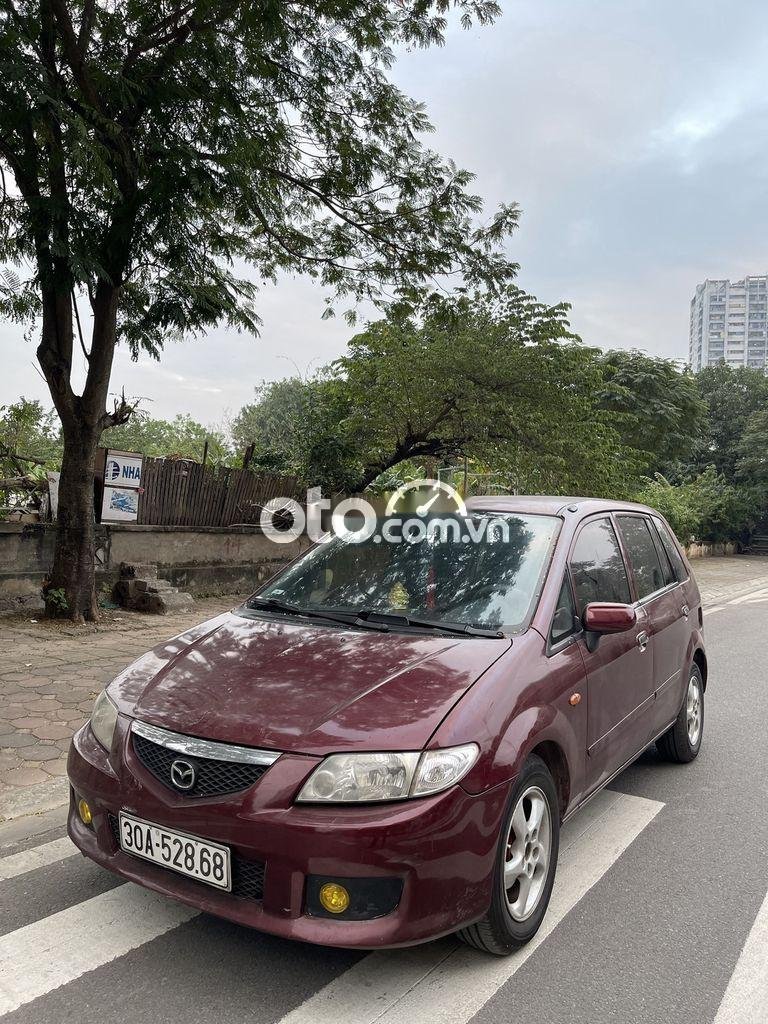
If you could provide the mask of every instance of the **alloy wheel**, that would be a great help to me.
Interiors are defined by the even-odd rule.
[[[537,908],[546,884],[551,854],[552,830],[550,809],[544,793],[536,786],[530,786],[519,798],[512,814],[508,836],[504,849],[503,882],[509,914],[516,921],[521,922],[527,920]]]
[[[701,732],[702,706],[702,692],[701,683],[697,676],[693,675],[689,681],[687,693],[687,725],[688,739],[691,747],[695,748],[699,740]]]

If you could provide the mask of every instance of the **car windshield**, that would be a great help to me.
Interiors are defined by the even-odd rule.
[[[253,605],[271,600],[308,611],[412,616],[427,620],[518,632],[526,624],[541,586],[560,521],[552,516],[492,513],[473,513],[466,516],[445,516],[422,519],[417,539],[386,540],[400,535],[394,530],[387,531],[387,519],[379,520],[376,532],[364,542],[354,542],[335,535],[320,543],[258,593]]]

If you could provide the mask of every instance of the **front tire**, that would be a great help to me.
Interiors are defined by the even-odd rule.
[[[544,761],[534,755],[527,760],[512,790],[500,831],[494,875],[491,906],[482,921],[458,931],[458,937],[466,943],[482,951],[499,956],[509,955],[532,938],[540,927],[548,906],[554,881],[559,849],[560,809],[553,779]]]
[[[692,664],[689,674],[689,680],[682,706],[674,725],[661,737],[656,741],[658,751],[663,758],[674,763],[688,763],[694,760],[698,754],[702,743],[704,720],[704,688],[702,675],[697,665]]]

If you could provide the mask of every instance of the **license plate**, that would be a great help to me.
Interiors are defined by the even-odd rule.
[[[209,842],[120,812],[120,848],[125,852],[160,865],[217,888],[231,891],[230,850],[225,846]]]

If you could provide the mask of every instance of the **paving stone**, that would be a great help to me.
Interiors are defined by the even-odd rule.
[[[67,764],[67,757],[62,757],[55,760],[41,763],[40,770],[45,772],[52,777],[59,777],[66,776]]]
[[[25,703],[26,709],[34,711],[47,712],[55,710],[61,705],[57,701],[37,699],[37,700]]]
[[[54,712],[53,716],[56,721],[67,722],[73,722],[82,720],[83,716],[79,709],[61,708]]]
[[[43,724],[33,729],[32,732],[38,739],[55,741],[67,738],[71,738],[72,730],[66,725],[58,723],[52,723],[44,722]]]
[[[23,748],[35,745],[35,738],[27,733],[15,731],[12,733],[8,733],[0,735],[0,750],[7,748]]]
[[[27,761],[35,762],[50,761],[60,758],[60,750],[54,745],[49,745],[39,744],[39,745],[27,747],[24,752],[24,759]]]
[[[25,767],[12,770],[4,773],[3,780],[7,785],[19,787],[30,786],[41,782],[45,782],[49,777],[47,773],[36,767]]]
[[[37,727],[43,727],[47,724],[47,720],[45,718],[37,717],[20,717],[20,718],[12,720],[10,724],[16,729],[27,730],[33,730]]]
[[[23,716],[27,713],[27,709],[23,705],[16,703],[0,707],[0,721],[12,721],[17,718]]]
[[[19,755],[16,751],[8,750],[0,752],[0,775],[11,769],[19,767],[22,762],[21,761]]]

